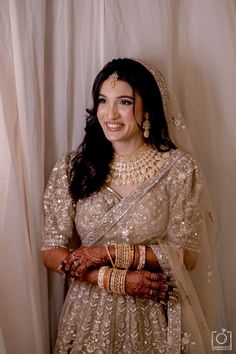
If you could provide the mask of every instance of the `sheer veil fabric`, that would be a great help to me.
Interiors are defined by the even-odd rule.
[[[235,332],[234,316],[235,304],[235,261],[234,252],[236,223],[235,212],[236,191],[234,187],[236,168],[234,163],[236,135],[235,121],[236,101],[234,97],[236,72],[235,21],[236,5],[234,0],[176,0],[146,0],[104,0],[98,1],[88,0],[40,0],[2,0],[0,6],[0,201],[1,208],[0,219],[0,282],[0,347],[2,353],[49,353],[49,335],[47,277],[40,258],[42,219],[41,203],[45,182],[54,163],[64,152],[76,148],[82,139],[85,122],[85,108],[91,105],[91,85],[96,74],[108,60],[117,57],[140,58],[158,67],[165,76],[170,92],[175,94],[192,146],[190,150],[199,163],[208,185],[218,227],[214,233],[216,241],[213,257],[217,266],[216,272],[219,276],[218,299],[218,321],[213,330],[226,329]],[[63,299],[58,297],[63,288],[62,280],[55,276],[50,282],[51,320],[51,340],[54,341],[58,317]],[[180,128],[180,145],[185,130]],[[207,226],[215,228],[215,222]]]

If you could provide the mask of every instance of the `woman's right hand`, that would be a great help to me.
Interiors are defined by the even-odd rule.
[[[151,299],[151,300],[160,302],[165,305],[169,299],[173,300],[177,300],[178,293],[178,289],[174,285],[173,283],[169,282],[166,275],[162,273],[155,273],[143,270],[138,270],[134,271],[128,271],[126,275],[126,283],[125,285],[126,293],[132,296],[140,297],[146,299]]]

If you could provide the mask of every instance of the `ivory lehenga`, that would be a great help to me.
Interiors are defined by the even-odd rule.
[[[200,206],[201,192],[201,178],[194,160],[187,154],[179,150],[173,150],[168,153],[164,163],[157,172],[126,197],[122,198],[105,184],[98,192],[93,193],[90,197],[80,200],[74,205],[68,190],[68,171],[73,153],[66,154],[56,165],[52,172],[45,195],[45,228],[43,249],[54,247],[67,247],[75,226],[82,245],[87,246],[109,245],[115,243],[125,243],[150,245],[155,253],[164,272],[173,276],[180,291],[178,302],[169,300],[167,310],[159,303],[127,295],[112,294],[97,286],[74,280],[70,285],[61,315],[55,353],[137,354],[178,353],[194,353],[201,354],[210,352],[209,335],[206,321],[188,273],[183,263],[183,248],[199,252],[202,221],[202,214]]]

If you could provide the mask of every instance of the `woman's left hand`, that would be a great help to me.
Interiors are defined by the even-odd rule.
[[[109,265],[109,258],[106,251],[105,247],[79,247],[68,255],[64,260],[61,265],[61,269],[72,277],[80,278],[83,273],[94,268],[98,268],[105,265]]]

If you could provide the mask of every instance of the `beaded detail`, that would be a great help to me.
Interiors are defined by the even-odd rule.
[[[110,171],[106,179],[106,183],[111,182],[115,183],[117,185],[131,185],[141,183],[154,175],[158,169],[162,167],[165,161],[169,156],[169,152],[163,153],[159,152],[152,147],[151,145],[147,144],[143,144],[141,148],[133,154],[126,156],[122,156],[115,153],[113,159],[110,164]]]

